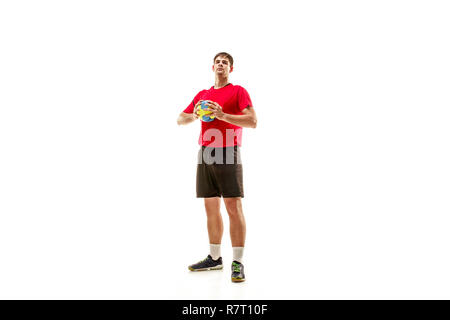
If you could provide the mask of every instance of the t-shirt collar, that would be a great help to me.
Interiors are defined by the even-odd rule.
[[[214,88],[214,84],[210,89],[219,90],[224,88],[232,84],[230,81],[229,83],[222,87],[217,89]]]

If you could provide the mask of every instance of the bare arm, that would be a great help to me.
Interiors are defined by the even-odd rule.
[[[199,101],[198,101],[194,108],[194,109],[193,113],[189,113],[181,112],[177,120],[177,124],[180,125],[184,125],[193,122],[199,118],[199,117],[196,111],[198,106],[199,105],[201,104],[201,100]]]
[[[249,106],[242,111],[243,115],[236,115],[224,113],[221,106],[215,102],[208,103],[208,108],[211,110],[215,117],[219,119],[241,127],[256,128],[257,124],[257,119],[256,114],[253,107]]]
[[[224,113],[224,117],[222,120],[238,126],[252,128],[256,128],[257,124],[257,119],[256,114],[253,107],[247,107],[242,111],[243,115],[236,115],[228,114]]]
[[[188,124],[195,121],[197,118],[198,120],[198,116],[195,112],[193,113],[189,113],[181,112],[179,116],[178,115],[177,124],[179,125],[183,125]]]

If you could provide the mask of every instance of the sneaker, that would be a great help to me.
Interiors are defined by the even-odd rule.
[[[222,259],[222,257],[218,258],[220,259],[214,260],[212,259],[211,255],[207,255],[209,256],[205,259],[195,264],[191,265],[188,267],[190,271],[202,271],[215,270],[219,270],[223,268]]]
[[[241,282],[245,281],[244,267],[242,263],[235,261],[234,262],[233,260],[231,270],[232,268],[232,273],[231,278],[232,282]]]

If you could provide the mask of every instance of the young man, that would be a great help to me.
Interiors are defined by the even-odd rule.
[[[237,282],[245,281],[243,261],[243,252],[245,243],[246,227],[241,201],[244,196],[243,188],[242,165],[240,161],[240,149],[242,137],[242,127],[256,128],[257,118],[249,95],[243,87],[234,85],[229,82],[229,75],[233,70],[233,57],[224,51],[214,57],[212,69],[215,74],[215,84],[210,89],[200,91],[186,109],[179,116],[177,122],[180,125],[191,123],[198,119],[197,109],[203,101],[213,120],[208,122],[202,121],[199,142],[200,146],[197,173],[196,189],[198,198],[204,198],[204,202],[207,216],[207,224],[210,246],[210,253],[207,258],[195,264],[189,266],[189,270],[194,271],[217,270],[223,268],[220,248],[223,232],[223,223],[220,211],[221,197],[223,198],[230,221],[230,235],[233,248],[232,281]]]

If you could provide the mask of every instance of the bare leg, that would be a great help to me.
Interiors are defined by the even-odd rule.
[[[245,243],[246,231],[246,226],[245,219],[243,213],[241,200],[240,196],[235,198],[224,198],[224,202],[229,216],[230,222],[230,235],[233,248],[234,247],[244,247]]]
[[[220,197],[214,197],[212,198],[205,198],[204,200],[207,217],[207,225],[210,244],[220,244],[222,239],[223,231],[223,224],[222,217],[220,211]]]

